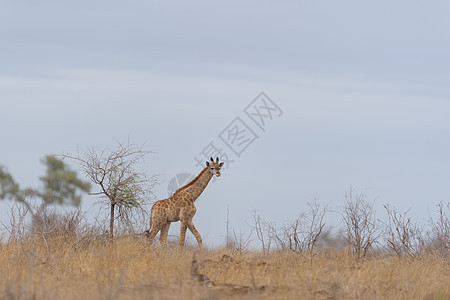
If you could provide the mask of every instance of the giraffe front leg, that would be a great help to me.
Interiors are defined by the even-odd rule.
[[[189,231],[190,230],[195,237],[198,243],[199,249],[202,250],[203,248],[202,244],[202,240],[201,236],[195,227],[192,221],[188,224]]]
[[[186,232],[187,228],[187,223],[185,222],[181,222],[180,229],[180,239],[179,244],[180,248],[183,248],[185,241]]]

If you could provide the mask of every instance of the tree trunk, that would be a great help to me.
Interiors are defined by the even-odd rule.
[[[111,203],[110,221],[110,238],[113,239],[113,233],[114,221],[114,217],[115,203]]]

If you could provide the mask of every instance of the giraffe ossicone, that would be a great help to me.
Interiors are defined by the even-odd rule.
[[[160,244],[164,246],[167,245],[167,238],[169,229],[172,222],[180,221],[180,238],[179,243],[180,247],[184,246],[186,231],[188,228],[195,237],[198,243],[199,248],[202,249],[202,239],[193,222],[193,218],[196,212],[195,201],[204,190],[213,176],[220,177],[220,170],[224,163],[219,163],[219,157],[215,160],[211,157],[211,161],[207,161],[204,169],[190,182],[180,188],[170,197],[166,199],[157,201],[152,207],[151,211],[150,228],[148,231],[148,239],[152,241],[160,230]]]

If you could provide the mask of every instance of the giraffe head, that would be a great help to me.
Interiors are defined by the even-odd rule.
[[[215,162],[211,156],[211,162],[207,161],[206,164],[207,168],[208,166],[208,171],[212,173],[212,175],[217,175],[215,176],[220,177],[220,169],[224,164],[224,162],[219,163],[219,159],[220,158],[216,157],[216,161]]]

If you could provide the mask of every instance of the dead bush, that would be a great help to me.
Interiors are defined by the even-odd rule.
[[[432,238],[429,242],[429,249],[438,252],[442,254],[449,255],[450,251],[450,202],[448,202],[446,206],[442,201],[437,205],[438,213],[436,219],[430,217],[429,221],[430,231],[429,236]]]
[[[348,244],[354,254],[355,254],[357,261],[363,260],[366,256],[369,250],[371,250],[379,237],[379,229],[376,220],[373,204],[366,201],[366,195],[363,193],[354,193],[351,188],[349,191],[345,193],[345,203],[344,212],[342,215],[343,221],[345,225],[345,236]]]
[[[385,238],[388,249],[400,256],[406,255],[412,258],[418,258],[420,254],[422,254],[425,249],[426,244],[423,235],[423,231],[419,224],[412,221],[410,217],[407,216],[408,211],[402,214],[396,208],[392,208],[387,204],[384,206],[388,215],[388,223],[385,224]]]

